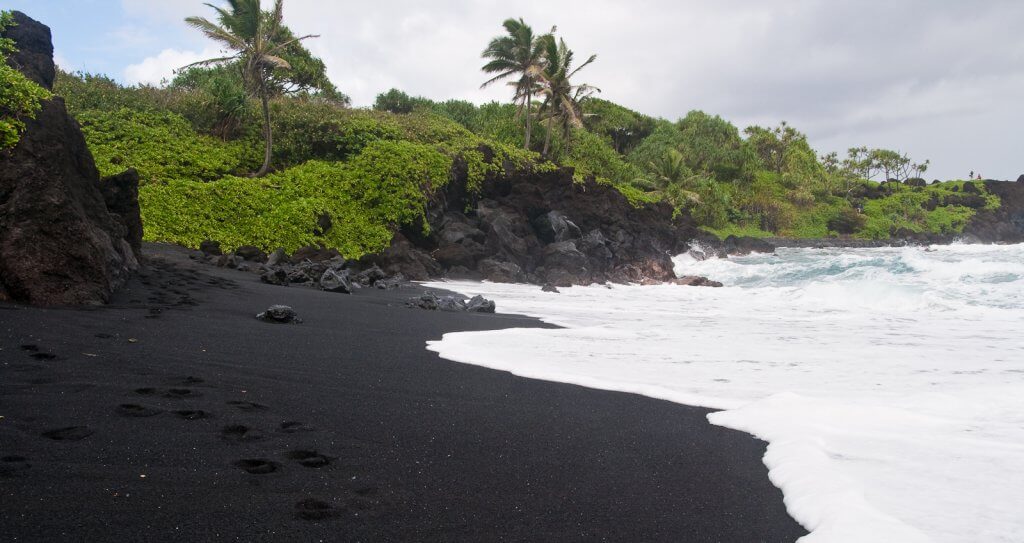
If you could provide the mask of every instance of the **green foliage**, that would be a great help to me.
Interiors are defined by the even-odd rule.
[[[126,108],[139,111],[173,110],[170,99],[162,89],[150,86],[122,86],[107,76],[82,72],[70,73],[58,69],[54,86],[54,93],[64,98],[69,113],[76,115],[82,111],[93,110],[111,111]]]
[[[452,160],[431,146],[399,141],[378,141],[370,144],[353,160],[345,164],[314,161],[259,179],[229,177],[215,183],[180,181],[143,187],[140,192],[147,240],[168,242],[194,247],[206,239],[218,240],[229,250],[249,243],[268,250],[279,247],[292,251],[306,245],[320,245],[336,248],[347,257],[355,258],[384,249],[389,244],[395,225],[423,224],[427,195],[447,182]],[[326,233],[318,232],[317,221],[323,212],[333,217],[333,227]]]
[[[927,233],[953,235],[961,233],[969,220],[976,213],[976,209],[962,204],[957,198],[963,189],[963,182],[948,182],[922,187],[912,187],[904,184],[892,183],[886,184],[894,192],[882,198],[869,200],[864,203],[865,227],[857,236],[872,239],[886,239],[895,235],[903,235],[907,233]],[[984,203],[980,209],[995,209],[1000,205],[999,198],[987,192],[983,185],[978,184],[977,190]]]
[[[479,107],[475,120],[469,128],[476,134],[485,138],[509,145],[522,146],[524,141],[520,124],[516,120],[516,107],[510,104],[502,104],[495,102],[490,102]]]
[[[747,146],[745,146],[736,127],[718,116],[711,116],[701,111],[690,111],[678,124],[680,138],[678,149],[683,155],[689,167],[695,171],[706,172],[714,176],[718,181],[732,181],[740,178],[752,157]]]
[[[114,111],[87,110],[78,113],[77,117],[101,174],[112,175],[134,166],[139,172],[142,184],[164,182],[175,180],[210,181],[247,168],[257,161],[250,146],[238,142],[226,143],[211,137],[196,134],[188,122],[174,113],[142,112],[124,108]]]
[[[271,103],[276,152],[279,162],[286,167],[299,164],[308,160],[346,160],[362,151],[365,147],[376,141],[402,139],[403,129],[390,115],[362,110],[350,110],[319,101],[296,99],[279,99]]]
[[[670,150],[679,150],[683,143],[683,137],[676,124],[659,118],[655,123],[652,133],[647,137],[629,153],[627,158],[630,163],[642,169],[652,162],[663,156]]]
[[[452,120],[460,124],[464,127],[479,134],[479,118],[481,114],[477,106],[470,102],[463,100],[450,100],[442,102],[435,102],[424,99],[420,99],[415,106],[418,108],[425,108],[436,114]],[[509,118],[512,119],[515,115],[510,113]]]
[[[848,149],[848,158],[842,162],[843,168],[852,175],[866,179],[873,179],[881,173],[881,181],[893,180],[905,181],[913,177],[921,177],[926,171],[931,161],[927,160],[920,164],[912,162],[908,156],[897,151],[882,149],[870,149],[864,147]]]
[[[720,239],[724,239],[730,236],[742,237],[763,238],[775,237],[774,233],[762,230],[754,226],[730,223],[718,228],[707,226],[701,226],[701,229],[714,235]]]
[[[286,44],[275,54],[289,64],[286,68],[276,67],[271,71],[269,82],[278,96],[295,96],[314,97],[339,106],[349,106],[351,102],[350,98],[336,88],[327,75],[325,63],[309,51],[302,43],[302,38],[296,36],[287,26],[281,25],[275,40],[277,43]],[[267,11],[264,16],[270,16]]]
[[[606,100],[591,97],[582,101],[582,105],[584,114],[583,121],[587,130],[606,138],[611,142],[614,149],[621,154],[628,154],[654,131],[656,123],[655,119]]]
[[[563,164],[576,168],[576,177],[580,179],[590,176],[607,179],[617,185],[626,185],[643,176],[642,170],[627,161],[612,148],[609,141],[595,134],[585,130],[576,130],[574,139],[568,151],[562,158]]]
[[[650,192],[646,192],[634,186],[622,184],[616,186],[617,190],[624,195],[633,207],[640,208],[647,204],[656,203],[662,200],[659,194]]]
[[[515,90],[513,99],[518,117],[525,119],[524,148],[530,150],[533,111],[532,102],[539,89],[540,80],[546,61],[545,57],[547,46],[553,39],[551,34],[535,34],[532,28],[521,18],[517,19],[510,18],[503,21],[504,34],[491,39],[481,56],[488,61],[480,68],[491,77],[483,83],[482,88],[506,79]]]
[[[22,73],[7,65],[7,57],[15,51],[13,41],[7,38],[0,38],[0,151],[14,147],[19,141],[26,127],[25,120],[34,118],[41,108],[41,102],[50,98],[51,94],[47,90],[25,77]],[[0,32],[14,23],[10,12],[0,10]]]
[[[393,88],[386,92],[379,94],[376,98],[373,108],[375,110],[401,114],[411,113],[416,105],[416,100],[397,88]]]
[[[839,216],[845,217],[854,225],[863,224],[863,220],[857,212],[853,210],[845,199],[835,197],[831,197],[802,208],[796,207],[793,212],[791,222],[788,228],[780,233],[785,236],[796,238],[825,238],[837,233],[829,225]]]
[[[192,95],[196,106],[189,109],[191,120],[197,128],[225,139],[239,137],[244,126],[255,124],[255,108],[251,104],[237,63],[210,67],[191,67],[178,74],[168,87],[168,94]]]

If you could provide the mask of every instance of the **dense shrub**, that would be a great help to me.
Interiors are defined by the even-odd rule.
[[[852,208],[848,208],[841,210],[828,220],[826,224],[828,230],[833,231],[839,234],[848,235],[854,234],[860,231],[865,225],[866,221],[866,217]]]
[[[590,176],[606,179],[617,185],[626,185],[631,184],[637,179],[643,176],[642,171],[635,166],[629,163],[609,145],[608,141],[593,133],[583,130],[574,131],[573,140],[568,150],[561,158],[563,163],[576,169],[576,176],[581,179]]]
[[[229,250],[249,243],[268,250],[279,246],[291,251],[306,245],[322,245],[336,248],[348,257],[354,258],[383,249],[389,244],[394,226],[421,223],[429,193],[447,182],[452,160],[431,146],[399,141],[378,141],[370,144],[350,162],[345,164],[314,161],[259,179],[229,177],[215,183],[180,181],[143,187],[140,192],[146,240],[170,242],[192,247],[207,239],[219,240]],[[333,227],[325,233],[318,232],[317,220],[325,212],[332,217]]]
[[[627,158],[630,163],[641,169],[647,169],[650,164],[666,154],[669,149],[678,150],[683,142],[683,137],[676,124],[663,120],[658,120],[650,135],[646,138],[629,153]]]
[[[275,143],[274,151],[275,163],[286,167],[300,164],[309,160],[345,160],[357,154],[368,145],[376,141],[401,139],[403,135],[402,129],[389,114],[362,110],[351,110],[321,101],[298,99],[283,99],[272,102],[272,121]]]
[[[610,141],[614,150],[621,154],[627,154],[653,132],[656,122],[654,118],[641,114],[606,100],[591,97],[583,100],[584,123],[587,130],[605,138]]]
[[[172,112],[144,112],[123,108],[111,111],[89,110],[79,112],[77,118],[102,175],[113,175],[131,167],[138,169],[142,184],[175,180],[210,181],[235,173],[242,173],[255,165],[258,159],[254,147],[244,142],[226,142],[207,136],[198,135],[187,121]]]
[[[388,91],[377,96],[374,104],[373,109],[380,111],[403,114],[412,112],[416,104],[415,99],[399,89],[392,88]]]

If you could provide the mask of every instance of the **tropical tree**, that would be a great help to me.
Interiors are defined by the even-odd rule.
[[[481,68],[484,72],[495,75],[480,86],[484,88],[504,79],[515,78],[507,83],[515,89],[513,101],[517,107],[517,116],[525,119],[524,148],[529,149],[531,144],[533,98],[539,90],[538,86],[545,66],[545,55],[547,43],[551,34],[535,35],[533,29],[522,20],[509,18],[503,24],[508,35],[494,37],[482,54],[482,58],[490,60]]]
[[[275,72],[291,69],[290,63],[281,56],[290,46],[316,35],[295,37],[282,25],[283,13],[283,0],[275,0],[272,10],[263,12],[260,0],[228,0],[228,9],[206,4],[216,11],[219,24],[214,23],[203,17],[188,17],[184,21],[234,53],[228,56],[204,60],[185,67],[218,65],[227,63],[238,62],[247,93],[260,99],[264,126],[265,151],[263,164],[254,176],[260,178],[269,172],[272,155],[273,140],[270,119],[269,101],[275,90]]]
[[[701,176],[696,174],[687,166],[684,155],[676,149],[668,149],[661,155],[650,161],[647,166],[647,176],[635,181],[642,186],[667,196],[670,192],[693,202],[700,202],[699,196],[692,188],[692,183]]]
[[[584,98],[601,90],[587,84],[574,85],[571,80],[581,70],[595,61],[598,55],[592,55],[584,62],[573,69],[574,52],[568,48],[564,39],[555,40],[553,35],[544,36],[545,63],[541,76],[541,92],[545,98],[541,108],[542,117],[547,120],[547,131],[542,155],[547,155],[550,147],[551,136],[557,122],[561,130],[565,141],[570,141],[572,129],[583,127],[583,110],[580,102]]]

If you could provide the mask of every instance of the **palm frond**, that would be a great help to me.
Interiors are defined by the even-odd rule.
[[[242,39],[232,33],[227,29],[217,25],[206,19],[201,17],[189,17],[184,20],[188,25],[199,30],[205,35],[211,39],[221,43],[232,49],[239,50],[243,50],[247,47]]]

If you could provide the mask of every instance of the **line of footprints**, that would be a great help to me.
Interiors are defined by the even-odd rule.
[[[200,409],[166,409],[140,403],[122,403],[115,408],[115,412],[121,416],[133,418],[148,418],[168,413],[186,421],[195,421],[215,418],[211,412]],[[201,392],[188,387],[204,383],[204,379],[188,376],[178,386],[169,388],[144,387],[135,389],[133,395],[155,399],[188,400],[202,397]],[[304,520],[319,521],[338,517],[343,512],[338,507],[317,499],[307,498],[296,503],[296,517]],[[296,449],[282,454],[284,459],[305,468],[316,469],[328,467],[334,459],[315,450]],[[233,466],[251,475],[265,475],[274,473],[284,468],[283,463],[265,458],[244,458],[233,463]],[[266,436],[259,430],[240,423],[225,425],[220,431],[221,438],[231,442],[242,443],[258,441]],[[41,433],[42,437],[58,441],[77,441],[85,439],[94,434],[94,430],[87,426],[69,426],[47,430]],[[30,469],[29,459],[19,455],[0,456],[0,476],[10,476]],[[31,358],[38,361],[51,361],[61,359],[56,355],[42,350],[36,345],[22,345],[21,349]],[[228,406],[246,413],[262,412],[268,409],[266,405],[242,400],[226,401]],[[286,421],[279,424],[275,431],[288,434],[315,431],[304,423],[296,421]],[[354,493],[360,498],[367,499],[376,491],[371,487],[357,488]]]

